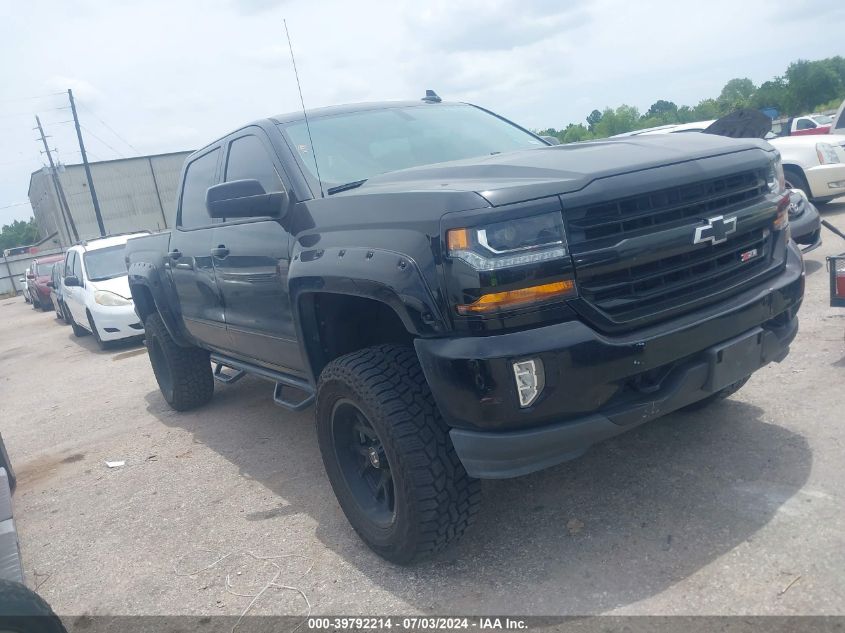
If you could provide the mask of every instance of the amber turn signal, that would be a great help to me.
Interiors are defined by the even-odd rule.
[[[530,304],[557,298],[566,298],[575,294],[575,285],[573,280],[564,280],[556,282],[509,291],[484,294],[471,304],[460,305],[456,308],[459,314],[465,315],[490,313],[512,308],[517,308]]]
[[[465,228],[461,228],[459,229],[452,229],[447,232],[447,242],[448,252],[452,253],[461,250],[466,250],[469,246],[469,231]]]

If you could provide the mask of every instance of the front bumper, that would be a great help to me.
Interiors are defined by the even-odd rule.
[[[111,341],[143,336],[144,332],[143,325],[135,312],[133,304],[122,306],[104,306],[94,303],[90,309],[96,327],[101,340],[106,341]]]
[[[831,164],[821,165],[803,170],[811,192],[810,199],[821,201],[826,201],[841,196],[845,195],[845,164]],[[833,183],[843,183],[835,187],[830,186]]]
[[[529,473],[578,456],[592,444],[704,398],[720,389],[724,383],[714,384],[714,360],[726,342],[754,337],[759,341],[759,355],[752,361],[743,360],[732,380],[738,380],[771,361],[781,361],[797,331],[797,314],[804,292],[803,260],[795,244],[790,244],[785,269],[776,277],[731,298],[729,305],[722,303],[630,335],[612,337],[599,334],[578,320],[496,336],[443,339],[417,339],[415,344],[424,372],[445,421],[452,427],[450,434],[458,455],[470,475],[483,478],[505,478]],[[511,363],[526,358],[541,358],[545,371],[545,386],[536,403],[520,409]]]
[[[821,219],[818,211],[811,203],[805,205],[805,211],[798,217],[790,220],[790,229],[793,240],[799,244],[803,253],[807,253],[819,247],[822,243],[821,230]]]

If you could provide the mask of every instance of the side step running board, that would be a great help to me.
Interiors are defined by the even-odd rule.
[[[223,384],[232,384],[247,374],[252,374],[271,381],[275,383],[273,398],[276,404],[291,411],[300,411],[313,404],[315,397],[314,389],[306,380],[287,374],[222,356],[218,354],[211,354],[210,361],[215,364],[214,378]],[[286,387],[303,393],[304,397],[297,399],[285,398],[284,391]],[[228,368],[234,370],[234,374],[227,374],[223,372],[223,368]]]
[[[243,369],[236,370],[234,374],[227,374],[223,372],[223,368],[227,366],[218,361],[215,366],[213,377],[216,380],[224,384],[231,384],[236,382],[244,376],[246,373]]]

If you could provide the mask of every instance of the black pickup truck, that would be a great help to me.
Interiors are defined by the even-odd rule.
[[[375,552],[401,564],[430,555],[466,531],[480,503],[480,479],[515,477],[576,457],[592,444],[673,411],[730,396],[757,368],[784,358],[797,330],[805,279],[801,254],[789,238],[788,205],[778,153],[764,141],[731,139],[708,134],[643,136],[557,146],[480,107],[428,98],[420,102],[393,102],[327,108],[273,117],[242,127],[189,156],[183,171],[174,231],[129,240],[126,253],[134,306],[145,325],[150,360],[165,400],[178,411],[204,405],[212,396],[214,379],[231,383],[247,372],[270,380],[276,403],[296,411],[314,403],[320,449],[334,492],[353,527]]]

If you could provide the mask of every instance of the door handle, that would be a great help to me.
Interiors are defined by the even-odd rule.
[[[225,245],[220,244],[215,248],[211,249],[211,253],[213,257],[220,258],[224,258],[228,256],[230,251]]]
[[[180,258],[182,254],[181,253],[178,249],[174,249],[168,253],[168,257],[174,260],[176,260]]]

